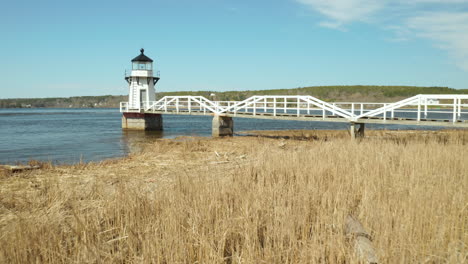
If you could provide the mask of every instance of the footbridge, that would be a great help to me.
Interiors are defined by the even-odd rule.
[[[156,101],[142,103],[136,106],[126,102],[120,103],[120,110],[123,114],[122,124],[123,128],[132,129],[162,129],[162,114],[191,115],[213,115],[212,131],[214,136],[232,135],[234,129],[232,117],[246,118],[292,120],[323,122],[340,122],[349,123],[352,138],[364,136],[365,123],[380,124],[412,125],[427,126],[438,126],[462,128],[468,128],[468,95],[442,94],[421,94],[393,103],[359,102],[326,102],[312,96],[301,95],[291,96],[254,96],[242,101],[213,101],[201,96],[166,96]]]

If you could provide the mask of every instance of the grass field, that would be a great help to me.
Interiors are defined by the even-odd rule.
[[[354,215],[371,235],[380,263],[467,263],[468,257],[468,130],[430,132],[369,131],[365,140],[351,142],[345,131],[310,131],[264,132],[251,136],[218,139],[198,138],[181,138],[174,140],[159,140],[145,144],[142,151],[122,159],[69,166],[52,166],[42,163],[42,169],[17,173],[2,172],[0,180],[0,263],[265,263],[355,263],[359,261],[344,230],[346,215]]]

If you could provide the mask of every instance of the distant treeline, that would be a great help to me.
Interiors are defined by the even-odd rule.
[[[367,86],[357,85],[355,86],[326,86],[304,87],[289,89],[259,90],[235,91],[220,92],[214,91],[191,91],[169,92],[162,92],[156,93],[157,99],[166,96],[179,96],[186,95],[203,96],[214,100],[227,101],[240,101],[254,95],[310,95],[326,101],[371,102],[389,102],[420,94],[468,94],[468,89],[456,89],[445,87],[425,87],[403,86]],[[126,95],[115,96],[111,95],[103,96],[87,96],[63,98],[40,98],[18,99],[0,99],[0,108],[25,108],[29,107],[36,108],[40,107],[55,108],[110,108],[119,107],[119,102],[128,100]]]
[[[82,96],[78,97],[58,98],[28,98],[6,99],[0,99],[0,108],[113,108],[119,106],[119,102],[127,100],[127,96],[121,96],[106,95],[102,96]]]
[[[426,87],[404,86],[369,86],[357,85],[355,86],[324,86],[302,87],[290,89],[259,90],[235,91],[220,92],[212,91],[205,91],[167,92],[157,93],[158,97],[165,96],[197,95],[204,96],[208,98],[214,93],[215,100],[226,101],[240,101],[255,95],[310,95],[326,101],[350,101],[371,102],[375,101],[384,102],[388,102],[413,96],[419,94],[468,94],[468,89],[456,89],[445,87]]]

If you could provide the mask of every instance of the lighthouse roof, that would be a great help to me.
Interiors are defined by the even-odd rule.
[[[144,48],[140,49],[141,54],[136,57],[133,60],[132,58],[132,62],[140,61],[141,62],[153,62],[153,60],[145,55],[144,54],[144,49],[142,49]]]

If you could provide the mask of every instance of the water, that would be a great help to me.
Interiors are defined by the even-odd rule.
[[[179,136],[211,136],[212,116],[190,116],[164,115],[164,132],[121,131],[121,113],[116,109],[0,109],[0,164],[12,164],[31,160],[50,161],[57,164],[96,161],[112,158],[125,156],[140,142],[161,138],[173,138]],[[234,118],[234,131],[257,130],[317,129],[347,129],[348,125],[344,123],[312,122],[251,119],[247,118]],[[438,127],[429,127],[367,124],[366,128],[377,129],[441,129]]]

